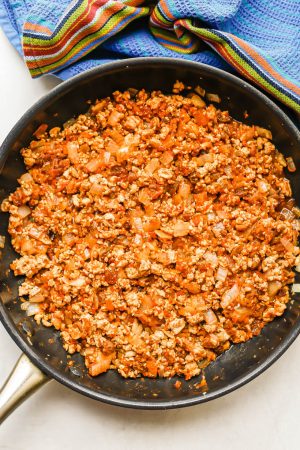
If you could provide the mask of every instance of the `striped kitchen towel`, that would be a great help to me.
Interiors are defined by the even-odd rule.
[[[300,112],[300,0],[162,0],[154,2],[135,0],[0,0],[0,23],[8,37],[22,55],[33,77],[53,72],[63,80],[87,69],[112,60],[140,56],[168,56],[179,57],[209,64],[226,70],[238,72],[294,110]]]

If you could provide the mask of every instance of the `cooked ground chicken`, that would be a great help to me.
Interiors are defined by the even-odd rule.
[[[91,376],[115,369],[124,377],[169,377],[181,374],[187,379],[199,374],[202,368],[235,343],[244,342],[258,334],[266,323],[283,314],[289,299],[288,285],[294,281],[293,269],[297,254],[298,221],[292,212],[291,187],[283,172],[286,161],[273,145],[270,131],[234,121],[227,112],[208,105],[196,94],[181,96],[182,83],[176,83],[174,96],[131,89],[96,102],[88,112],[67,123],[63,129],[53,128],[48,133],[46,124],[39,127],[29,147],[21,150],[28,171],[19,179],[20,187],[2,203],[2,210],[10,213],[9,228],[14,248],[22,256],[10,265],[16,275],[26,275],[19,292],[23,307],[39,323],[59,329],[65,350],[71,354],[80,351]]]

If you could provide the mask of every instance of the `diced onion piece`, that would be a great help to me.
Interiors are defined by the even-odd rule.
[[[220,99],[219,95],[211,93],[207,93],[206,96],[207,100],[212,102],[219,103],[221,102],[221,97]]]
[[[195,201],[197,206],[200,206],[204,204],[208,199],[208,197],[207,192],[202,192],[198,194],[193,194],[194,198]]]
[[[113,140],[116,143],[120,146],[122,146],[124,142],[124,136],[115,129],[111,129],[110,131],[109,129],[109,135]]]
[[[134,227],[136,231],[143,231],[143,223],[141,218],[139,217],[134,217],[133,220],[133,229]]]
[[[160,158],[160,160],[163,165],[167,166],[173,161],[174,157],[173,152],[168,150],[164,152]]]
[[[298,233],[300,230],[300,220],[298,219],[294,219],[292,223],[292,225],[293,229],[295,229]]]
[[[43,302],[45,298],[43,294],[39,292],[39,293],[36,294],[30,297],[29,301],[32,303],[38,303]]]
[[[93,183],[90,189],[90,193],[93,194],[98,195],[102,194],[103,190],[103,186],[97,183]]]
[[[212,154],[208,153],[206,154],[200,155],[199,157],[195,158],[197,166],[203,166],[207,163],[212,163],[214,160],[214,156]]]
[[[282,285],[282,283],[276,280],[275,280],[268,282],[268,293],[271,297],[275,296],[280,289],[281,289]]]
[[[5,244],[5,236],[0,235],[0,248],[4,248]]]
[[[114,126],[122,119],[123,115],[123,114],[115,110],[110,114],[110,115],[107,122],[109,126]]]
[[[27,172],[25,173],[20,177],[19,181],[25,183],[33,181],[33,179],[30,173]]]
[[[160,238],[164,240],[165,239],[171,239],[172,237],[171,235],[161,230],[155,230],[155,234]]]
[[[283,208],[280,212],[281,215],[287,220],[292,220],[294,217],[294,215],[292,211],[286,208]]]
[[[263,193],[265,193],[269,191],[269,186],[267,182],[266,184],[266,182],[262,180],[258,180],[257,182],[258,190]]]
[[[69,283],[68,284],[75,287],[80,287],[84,286],[84,285],[86,281],[84,277],[78,277],[77,279],[73,280],[69,280]]]
[[[76,121],[75,118],[72,118],[63,123],[64,130],[65,129],[71,127],[75,122]]]
[[[97,356],[97,358],[96,362],[90,365],[89,370],[89,374],[92,376],[96,376],[107,371],[110,367],[111,362],[113,355],[105,355],[101,353],[101,355]]]
[[[296,167],[294,161],[292,157],[287,157],[286,160],[287,164],[287,168],[289,171],[290,172],[294,172],[296,171]]]
[[[269,139],[271,140],[272,138],[272,134],[270,130],[260,127],[256,126],[255,128],[258,135],[258,136]]]
[[[194,90],[195,90],[196,93],[203,97],[205,96],[205,91],[206,93],[205,89],[204,89],[198,85],[197,85]]]
[[[203,256],[203,257],[213,268],[217,266],[218,264],[218,258],[216,254],[217,253],[211,252],[206,252]]]
[[[96,172],[101,166],[101,161],[100,163],[99,159],[93,159],[87,163],[86,167],[89,172]]]
[[[68,155],[69,158],[72,163],[76,163],[79,161],[79,157],[78,153],[79,145],[77,142],[72,141],[67,143],[67,147]]]
[[[30,236],[36,239],[40,239],[41,235],[42,235],[42,231],[34,227],[31,227],[28,233]]]
[[[288,166],[287,165],[286,161],[282,153],[281,153],[277,151],[276,152],[276,157],[278,162],[284,167]]]
[[[222,232],[222,230],[223,232],[225,228],[222,222],[217,223],[213,228],[212,227],[214,233],[216,236],[217,238]]]
[[[285,195],[287,196],[291,196],[292,194],[291,186],[289,180],[287,178],[283,178],[281,182],[282,183],[281,188]]]
[[[180,220],[178,220],[175,224],[173,233],[175,237],[180,237],[185,236],[189,233],[190,229],[190,225],[189,222],[185,222]]]
[[[138,92],[139,91],[135,88],[128,88],[128,92],[130,93],[132,99],[133,98],[134,98]]]
[[[98,101],[98,99],[95,105],[91,107],[92,113],[96,115],[98,112],[102,110],[105,104],[105,100]]]
[[[196,282],[189,282],[182,285],[192,294],[197,294],[201,292],[201,286]]]
[[[248,321],[251,314],[251,310],[249,308],[238,306],[240,307],[235,308],[233,313],[232,316],[234,322],[238,321],[239,322],[244,321]]]
[[[92,234],[88,234],[85,238],[85,241],[88,247],[91,249],[96,245],[97,245],[97,238],[91,233]],[[110,213],[108,213],[104,216],[110,215]],[[111,215],[113,216],[112,213]],[[113,218],[112,220],[114,220]]]
[[[136,245],[140,245],[143,241],[141,235],[139,234],[137,234],[135,235],[133,240]]]
[[[216,274],[216,279],[219,281],[223,282],[225,281],[228,274],[228,270],[222,267],[219,267]]]
[[[128,159],[129,153],[129,147],[127,146],[123,146],[118,149],[116,153],[116,158],[118,162],[122,162]]]
[[[119,146],[115,141],[111,140],[106,144],[106,150],[112,154],[115,155],[119,148]]]
[[[289,240],[284,237],[280,239],[280,241],[287,251],[293,253],[295,248],[295,247]]]
[[[216,213],[218,217],[223,219],[228,218],[228,213],[226,211],[222,210],[217,210]]]
[[[294,207],[293,206],[292,211],[296,217],[300,218],[300,209],[298,207]]]
[[[176,252],[173,250],[169,249],[169,251],[168,249],[166,253],[170,264],[176,262]]]
[[[56,137],[59,133],[61,131],[60,127],[54,127],[50,129],[49,132],[50,137]]]
[[[182,182],[179,187],[178,192],[182,199],[187,199],[189,197],[190,193],[190,185],[187,183]]]
[[[218,320],[214,312],[210,309],[206,311],[204,315],[204,318],[207,324],[210,325],[216,324]]]
[[[40,311],[40,307],[38,303],[29,303],[26,309],[26,315],[28,316],[32,316],[38,314]]]
[[[155,218],[153,218],[148,222],[143,225],[143,227],[144,231],[148,232],[155,231],[155,230],[159,229],[161,224],[159,219]]]
[[[17,213],[21,218],[24,218],[31,214],[31,210],[28,206],[24,205],[23,205],[19,207],[18,206]]]
[[[232,176],[232,170],[230,166],[226,166],[224,169],[224,171],[227,176],[227,177],[231,178]]]
[[[35,246],[33,244],[32,240],[25,238],[23,238],[20,242],[21,249],[23,253],[30,254],[34,254],[35,250]]]
[[[108,220],[115,221],[115,217],[113,213],[105,213],[103,217],[104,219],[110,221]]]
[[[26,311],[30,303],[28,302],[30,301],[24,301],[26,302],[22,302],[20,306],[22,311]]]
[[[146,173],[151,175],[152,174],[158,169],[160,165],[159,160],[158,158],[152,158],[145,167],[144,170]]]
[[[209,212],[207,215],[207,216],[208,221],[214,221],[216,217],[215,213],[213,212]]]
[[[225,292],[220,303],[221,303],[222,308],[226,308],[227,307],[239,296],[240,290],[236,282],[232,287],[232,288]]]
[[[104,161],[106,164],[110,161],[111,153],[107,151],[104,152],[104,158],[103,156]]]
[[[300,293],[300,284],[299,284],[296,283],[292,285],[292,292],[296,293]]]
[[[195,94],[191,94],[190,97],[193,104],[195,106],[199,108],[202,108],[206,106],[206,104],[204,100],[199,96]]]
[[[243,132],[243,133],[240,138],[241,142],[246,141],[246,142],[254,138],[255,132],[254,128],[250,128]]]
[[[68,233],[62,236],[62,238],[63,242],[67,244],[68,245],[72,245],[76,242],[76,238],[74,234]]]
[[[149,192],[150,191],[146,188],[144,188],[140,190],[138,194],[138,199],[142,204],[146,205],[150,203],[151,203],[151,198]]]
[[[183,199],[178,193],[174,195],[172,199],[173,202],[175,206],[177,206],[183,202]]]
[[[300,255],[298,255],[295,259],[295,264],[296,266],[300,265]]]
[[[36,130],[33,134],[35,136],[39,139],[46,131],[48,129],[48,125],[46,124],[41,124]]]
[[[295,268],[296,271],[299,272],[300,272],[300,264],[298,264]]]

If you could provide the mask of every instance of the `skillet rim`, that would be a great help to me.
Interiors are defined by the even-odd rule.
[[[264,362],[260,364],[245,375],[212,393],[208,392],[204,396],[201,392],[197,397],[180,400],[168,400],[156,401],[123,399],[98,392],[79,384],[75,381],[51,367],[30,345],[18,330],[6,310],[4,304],[0,301],[0,318],[4,327],[18,346],[38,368],[52,378],[75,391],[93,399],[117,406],[139,409],[155,410],[181,408],[207,402],[225,395],[248,383],[262,373],[276,361],[290,346],[300,333],[300,316],[290,332],[281,342],[275,350],[271,352]],[[129,70],[136,67],[148,65],[164,65],[170,68],[179,66],[201,71],[205,75],[213,74],[234,84],[248,91],[269,107],[280,120],[288,132],[293,135],[300,144],[300,134],[297,128],[284,112],[271,100],[264,94],[244,80],[222,70],[208,65],[196,62],[173,58],[164,58],[148,57],[146,58],[135,58],[116,61],[91,69],[79,74],[55,87],[31,106],[17,122],[3,142],[0,148],[0,169],[4,165],[6,157],[20,130],[24,128],[30,121],[32,116],[43,108],[48,102],[64,92],[73,88],[79,83],[95,75],[121,70]]]

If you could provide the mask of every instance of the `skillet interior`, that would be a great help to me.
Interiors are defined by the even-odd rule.
[[[300,313],[299,294],[293,296],[284,315],[266,326],[260,335],[244,344],[235,345],[204,370],[209,390],[205,394],[194,385],[200,382],[201,376],[183,382],[180,391],[174,388],[175,379],[149,379],[125,380],[115,372],[111,371],[94,379],[87,375],[82,358],[78,355],[73,355],[71,359],[75,362],[71,372],[67,365],[70,358],[62,348],[58,332],[36,324],[32,318],[26,318],[20,307],[17,293],[21,278],[14,277],[9,271],[9,264],[17,255],[12,249],[7,231],[8,214],[0,213],[0,234],[6,236],[6,244],[0,263],[0,309],[3,323],[15,341],[41,369],[64,384],[84,394],[99,400],[123,406],[150,409],[170,408],[186,406],[205,401],[225,394],[245,383],[263,371],[285,351],[300,331]],[[58,86],[26,113],[12,131],[2,146],[0,153],[0,164],[3,168],[0,178],[0,201],[18,186],[16,180],[25,169],[18,150],[29,143],[33,132],[40,123],[47,122],[51,127],[60,125],[71,117],[87,110],[87,100],[93,100],[109,95],[115,90],[121,90],[130,87],[162,90],[170,93],[174,82],[178,79],[192,86],[201,85],[209,92],[218,93],[222,99],[221,108],[228,109],[234,118],[249,123],[255,123],[272,130],[275,145],[287,156],[292,156],[298,168],[300,167],[300,138],[295,127],[277,107],[262,94],[244,82],[230,75],[207,66],[191,62],[157,58],[145,58],[134,60],[117,62],[90,71]],[[300,169],[293,174],[286,173],[291,182],[296,204],[300,207]],[[243,115],[246,109],[249,115],[246,121]],[[298,274],[295,282],[300,282]]]

